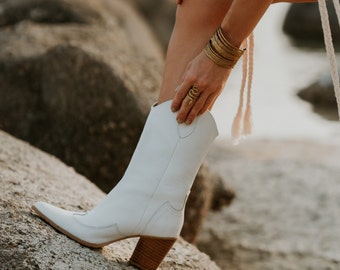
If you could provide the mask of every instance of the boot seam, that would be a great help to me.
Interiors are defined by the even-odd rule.
[[[158,208],[150,218],[148,222],[144,228],[141,233],[141,235],[145,234],[148,235],[153,233],[151,232],[149,232],[147,228],[150,227],[151,227],[159,220],[161,216],[167,213],[168,213],[176,217],[181,218],[182,213],[183,209],[179,210],[175,209],[168,200],[159,207]],[[168,235],[165,237],[177,237],[179,233],[176,232],[174,235]]]

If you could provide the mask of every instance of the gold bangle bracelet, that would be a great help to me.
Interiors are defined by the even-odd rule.
[[[227,68],[233,68],[239,59],[243,54],[246,49],[242,50],[233,45],[226,39],[219,27],[206,46],[204,50],[206,56],[218,65]]]
[[[209,42],[205,48],[204,51],[207,57],[213,61],[213,62],[222,67],[229,68],[233,68],[236,63],[238,59],[231,60],[223,57],[215,51],[210,42]]]
[[[220,41],[224,44],[227,49],[236,54],[238,54],[242,55],[244,53],[245,49],[240,49],[229,42],[222,32],[222,31],[221,27],[219,27],[216,32],[216,36],[217,36],[219,41]]]
[[[244,51],[238,50],[236,51],[230,48],[225,46],[219,41],[215,35],[214,35],[211,40],[212,45],[219,54],[226,58],[233,58],[242,56],[242,55]]]

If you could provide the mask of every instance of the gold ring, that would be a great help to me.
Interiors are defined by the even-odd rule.
[[[191,103],[197,100],[200,95],[199,91],[197,86],[193,85],[189,90],[187,94],[187,96],[189,100],[189,105],[193,104]]]

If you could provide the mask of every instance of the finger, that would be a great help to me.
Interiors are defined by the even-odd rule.
[[[207,96],[204,94],[200,93],[198,88],[194,86],[192,86],[188,91],[182,103],[182,105],[177,115],[177,121],[180,123],[184,123],[184,122],[189,125],[191,124],[198,114],[200,110],[204,104]],[[194,91],[198,89],[198,92]]]
[[[191,107],[186,119],[185,118],[185,123],[189,125],[193,122],[205,105],[206,103],[206,101],[209,96],[209,94],[204,94],[208,92],[206,91],[204,91],[194,103]]]
[[[171,105],[171,108],[173,112],[180,110],[180,109],[189,89],[190,89],[192,85],[191,84],[189,81],[184,81],[175,89],[177,90]]]
[[[186,94],[182,102],[179,110],[178,111],[176,119],[178,122],[179,123],[183,123],[186,121],[188,113],[190,112],[191,108],[194,104],[195,100],[190,99]]]

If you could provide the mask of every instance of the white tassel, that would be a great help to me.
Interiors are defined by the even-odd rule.
[[[254,61],[254,36],[253,33],[247,38],[247,53],[243,56],[242,81],[240,91],[239,104],[237,113],[233,121],[232,130],[232,140],[235,145],[239,143],[241,139],[251,134],[252,130],[252,111],[251,100],[252,96],[251,91],[253,75]],[[322,27],[324,33],[325,45],[331,68],[331,74],[334,86],[335,95],[337,101],[339,118],[340,120],[340,85],[339,76],[334,47],[333,45],[328,13],[326,2],[325,0],[319,0],[319,8],[321,16]],[[339,24],[340,26],[340,4],[338,0],[333,0]],[[246,96],[246,107],[244,112],[244,104],[245,94]],[[247,85],[247,93],[244,92]]]
[[[242,76],[242,81],[240,89],[239,103],[238,110],[235,117],[233,121],[231,135],[232,133],[232,140],[234,145],[238,144],[242,136],[243,124],[243,114],[244,94],[247,80],[248,64],[248,55],[247,53],[243,55]]]
[[[237,113],[233,121],[232,130],[232,141],[235,146],[245,137],[251,134],[252,130],[252,120],[251,97],[251,90],[253,74],[253,70],[254,42],[254,38],[253,33],[247,38],[247,53],[243,56],[242,77],[242,81],[240,91],[239,104]],[[244,112],[244,100],[246,97],[246,107]],[[247,93],[244,92],[247,87]]]
[[[248,38],[248,77],[247,96],[246,109],[245,111],[243,129],[244,127],[244,135],[247,136],[251,135],[252,131],[252,107],[251,105],[252,95],[251,91],[252,87],[253,76],[254,58],[254,36],[252,33]]]

